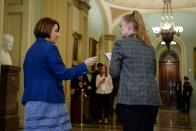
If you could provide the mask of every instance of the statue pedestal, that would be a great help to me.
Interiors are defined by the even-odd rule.
[[[17,131],[19,123],[18,110],[17,94],[19,87],[19,77],[20,67],[7,65],[1,65],[1,69],[0,94],[0,131]]]

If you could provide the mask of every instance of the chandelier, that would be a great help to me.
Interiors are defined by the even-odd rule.
[[[161,44],[165,44],[167,46],[168,50],[170,49],[170,45],[176,44],[175,40],[174,42],[173,39],[174,35],[175,35],[179,36],[182,31],[183,31],[183,27],[179,26],[175,26],[174,21],[174,17],[172,13],[171,2],[171,0],[163,0],[164,4],[162,11],[161,21],[160,23],[160,27],[154,27],[152,28],[153,32],[157,35],[158,38],[161,34],[162,38],[163,41],[161,43]]]

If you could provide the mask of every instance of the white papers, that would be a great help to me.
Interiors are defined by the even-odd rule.
[[[108,60],[111,61],[112,53],[111,53],[107,52],[109,53],[104,53]]]

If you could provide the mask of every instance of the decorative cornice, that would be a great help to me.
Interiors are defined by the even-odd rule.
[[[81,10],[83,10],[88,13],[89,9],[90,9],[90,5],[89,5],[88,1],[82,0],[73,0],[75,6]]]

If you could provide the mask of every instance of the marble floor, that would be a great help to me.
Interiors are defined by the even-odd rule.
[[[189,114],[187,113],[182,113],[176,110],[172,109],[160,109],[159,112],[156,125],[154,129],[154,131],[196,131],[196,113],[190,112]],[[73,130],[71,131],[122,131],[122,125],[118,122],[116,122],[116,119],[115,114],[112,120],[111,119],[108,125],[102,124],[95,124],[97,123],[91,124],[74,124],[73,122]]]

